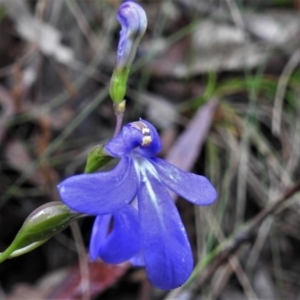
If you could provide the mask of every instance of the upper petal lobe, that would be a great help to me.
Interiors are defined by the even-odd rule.
[[[149,134],[151,138],[151,143],[147,146],[141,146],[136,149],[135,152],[141,155],[141,156],[151,158],[149,157],[154,157],[158,154],[157,153],[161,151],[161,147],[162,147],[160,138],[158,133],[155,127],[150,123],[142,119],[141,118],[139,122],[143,123],[149,130]]]
[[[161,149],[161,143],[160,138],[156,130],[153,125],[148,122],[144,120],[140,119],[140,121],[130,123],[123,127],[121,133],[116,137],[109,141],[105,147],[105,150],[111,155],[115,157],[122,157],[130,154],[131,150],[143,157],[154,157]],[[144,145],[144,140],[151,141],[148,145]]]
[[[110,154],[115,157],[122,157],[128,155],[132,150],[140,145],[141,145],[143,137],[142,133],[137,129],[133,127],[131,127],[129,123],[128,125],[124,126],[122,129],[121,133],[116,137],[109,141],[105,147],[105,150]]]

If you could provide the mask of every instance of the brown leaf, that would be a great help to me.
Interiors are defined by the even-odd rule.
[[[28,284],[17,284],[13,289],[12,293],[6,297],[6,300],[11,300],[30,299],[39,299],[41,300],[46,299],[46,296],[49,291],[49,288],[45,287],[41,288],[37,288]]]
[[[190,171],[194,163],[200,152],[210,128],[218,102],[214,98],[207,103],[200,107],[189,124],[186,129],[177,140],[165,158],[169,163],[173,164],[179,168],[185,171]]]
[[[90,262],[88,265],[89,271],[89,275],[90,293],[91,297],[95,296],[99,294],[107,289],[117,282],[125,273],[128,269],[130,265],[127,263],[116,265],[109,265],[100,261],[95,262]],[[62,299],[67,300],[78,299],[82,299],[82,292],[80,287],[81,277],[79,264],[71,268],[70,268],[63,280],[57,285],[53,287],[52,292],[49,294],[47,299],[56,300]]]
[[[58,300],[64,299],[65,300],[81,299],[83,297],[80,284],[81,282],[80,266],[78,264],[70,268],[66,268],[58,270],[46,275],[40,282],[35,285],[23,284],[19,284],[15,286],[11,294],[7,295],[7,300],[32,299],[47,300],[45,299]],[[117,282],[125,273],[128,269],[130,265],[127,263],[116,265],[109,265],[100,261],[92,263],[91,261],[88,265],[89,272],[90,296],[93,297],[99,294],[107,289]]]

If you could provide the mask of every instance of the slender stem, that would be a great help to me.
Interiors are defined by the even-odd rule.
[[[90,276],[89,273],[89,268],[88,257],[86,254],[85,248],[81,232],[79,227],[78,222],[73,222],[70,227],[75,241],[75,244],[78,255],[80,272],[81,276],[80,284],[82,296],[82,300],[87,300],[91,299],[91,289],[89,281]]]
[[[35,242],[27,246],[14,251],[13,252],[8,254],[8,256],[5,252],[1,253],[0,254],[0,262],[1,262],[7,259],[7,258],[11,258],[15,257],[20,256],[29,252],[33,250],[43,244],[47,241],[49,240],[47,239],[43,240],[40,241],[36,242]]]
[[[124,113],[126,108],[126,100],[123,100],[123,101],[117,104],[114,104],[113,106],[116,117],[116,124],[115,131],[113,137],[116,137],[119,133],[120,132],[123,120]]]
[[[121,113],[121,114],[116,113],[116,124],[114,133],[113,137],[116,137],[119,133],[120,132],[123,120],[123,115],[125,114]]]

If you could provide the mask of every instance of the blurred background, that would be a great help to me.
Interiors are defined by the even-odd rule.
[[[127,264],[109,266],[99,262],[90,264],[86,255],[93,218],[80,219],[79,225],[66,230],[39,248],[25,255],[0,264],[0,299],[206,299],[296,299],[300,297],[300,209],[299,205],[300,153],[300,0],[149,0],[140,2],[148,15],[148,28],[137,54],[128,84],[127,105],[124,123],[134,121],[141,117],[153,123],[161,134],[163,149],[160,155],[180,168],[207,176],[217,188],[219,196],[217,202],[209,207],[196,207],[182,199],[177,199],[177,205],[186,227],[193,250],[196,267],[195,275],[186,286],[172,293],[156,289],[150,285],[143,269],[133,269]],[[37,207],[47,202],[59,200],[55,186],[66,177],[83,172],[87,154],[92,147],[111,138],[114,130],[115,118],[107,88],[115,63],[120,27],[116,19],[116,13],[121,0],[0,0],[0,252],[7,248],[28,215]]]

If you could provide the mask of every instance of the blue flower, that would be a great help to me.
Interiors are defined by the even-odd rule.
[[[155,156],[161,149],[161,143],[156,129],[148,122],[143,120],[125,125],[120,134],[107,143],[105,149],[111,156],[121,159],[116,167],[110,171],[91,174],[75,175],[62,182],[58,187],[63,202],[72,209],[86,214],[97,215],[93,229],[90,247],[90,253],[93,260],[100,256],[104,261],[111,263],[118,263],[129,259],[136,265],[145,265],[147,274],[151,283],[155,286],[162,289],[173,289],[183,284],[190,276],[193,266],[192,253],[186,232],[174,203],[167,190],[171,190],[193,203],[199,205],[209,205],[215,200],[217,195],[215,189],[205,177],[183,171]],[[114,228],[109,232],[110,223],[113,217]]]
[[[120,7],[118,11],[117,18],[120,23],[122,27],[120,34],[120,38],[118,46],[117,63],[117,68],[130,67],[134,59],[136,51],[140,41],[144,34],[146,30],[147,26],[147,19],[146,14],[143,8],[138,4],[132,1],[128,1],[123,3]]]

